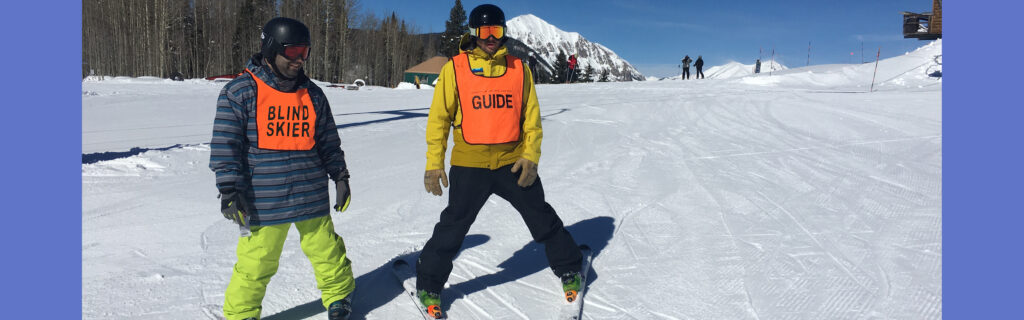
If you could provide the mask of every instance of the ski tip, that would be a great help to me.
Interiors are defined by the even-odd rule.
[[[427,313],[435,319],[445,319],[443,312],[441,310],[439,305],[430,305],[426,310]]]

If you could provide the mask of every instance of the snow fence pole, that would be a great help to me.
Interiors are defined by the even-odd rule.
[[[876,55],[876,63],[873,74],[871,86],[869,92],[873,92],[873,88],[875,80],[876,74],[877,76],[877,71],[878,63],[880,55],[880,46]]]
[[[810,57],[811,53],[811,43],[809,40],[808,47],[808,51],[807,62],[806,66],[809,66]]]

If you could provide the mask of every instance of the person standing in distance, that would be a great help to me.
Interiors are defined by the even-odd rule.
[[[453,268],[453,261],[479,211],[491,195],[495,194],[509,202],[521,215],[535,241],[544,245],[547,258],[553,272],[562,280],[563,290],[574,298],[581,286],[580,270],[582,261],[581,251],[553,208],[545,201],[543,187],[537,173],[537,166],[541,153],[542,130],[539,106],[530,69],[518,58],[510,55],[504,45],[507,33],[504,12],[495,5],[485,4],[472,9],[469,19],[470,32],[461,38],[459,54],[455,56],[442,68],[426,125],[427,159],[424,180],[426,191],[438,196],[442,195],[442,185],[450,186],[444,163],[445,152],[450,131],[454,128],[454,145],[451,158],[451,180],[448,203],[417,261],[417,296],[429,315],[442,318],[440,294]]]
[[[704,63],[704,62],[701,55],[699,55],[697,59],[694,63],[694,66],[696,70],[695,76],[694,74],[695,79],[704,79],[704,75],[702,70]]]
[[[689,79],[690,75],[690,64],[692,60],[687,54],[682,60],[682,68],[683,72],[682,77],[683,80]]]
[[[237,244],[237,261],[225,293],[223,312],[226,319],[259,319],[268,283],[277,270],[278,263],[289,228],[293,223],[299,231],[301,248],[312,264],[323,304],[331,320],[348,319],[351,312],[351,294],[356,286],[343,239],[336,233],[330,214],[329,179],[333,180],[339,203],[334,210],[345,211],[350,201],[349,175],[338,133],[328,101],[322,90],[305,76],[303,66],[309,58],[311,45],[309,30],[301,21],[278,16],[267,22],[261,32],[261,50],[247,61],[245,71],[225,86],[218,98],[211,145],[210,168],[215,172],[217,187],[220,193],[222,214],[242,227],[242,235]]]
[[[566,83],[574,83],[575,71],[577,67],[577,59],[575,55],[575,53],[568,58],[568,70],[566,79]]]

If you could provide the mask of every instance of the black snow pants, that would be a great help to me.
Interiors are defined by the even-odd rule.
[[[496,194],[506,200],[520,213],[534,240],[544,245],[548,262],[553,272],[557,275],[580,270],[582,259],[580,250],[553,208],[545,200],[540,177],[530,187],[522,188],[516,184],[521,172],[515,173],[511,172],[512,164],[495,170],[479,168],[452,166],[449,174],[450,184],[448,205],[441,214],[440,220],[434,227],[433,234],[424,247],[417,262],[417,289],[439,293],[447,281],[453,266],[452,262],[462,245],[464,239],[480,210],[492,193]]]
[[[683,67],[683,73],[682,78],[685,79],[689,79],[690,74],[690,70],[689,67],[685,67],[684,69]]]
[[[704,77],[704,75],[702,71],[702,66],[697,66],[696,69],[695,79],[703,79]]]

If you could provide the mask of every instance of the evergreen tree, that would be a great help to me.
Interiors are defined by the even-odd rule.
[[[244,0],[240,6],[236,19],[235,29],[231,40],[232,64],[238,66],[231,69],[231,72],[241,72],[239,70],[253,53],[259,51],[260,37],[264,23],[274,16],[274,1],[268,0]]]
[[[601,73],[598,81],[601,82],[608,82],[609,80],[609,71],[608,69],[604,69]]]
[[[461,36],[469,31],[467,23],[467,16],[460,0],[456,0],[454,5],[450,11],[450,18],[445,22],[446,27],[445,31],[441,34],[441,39],[439,44],[441,53],[448,57],[456,56],[459,51],[459,43]]]
[[[560,49],[555,61],[553,78],[555,83],[564,83],[566,80],[568,65],[567,57],[564,52]]]
[[[585,82],[594,82],[594,66],[592,66],[588,64],[586,68],[583,68],[583,76],[580,77],[580,81]]]
[[[260,30],[262,26],[254,21],[255,13],[256,9],[251,1],[243,1],[236,17],[236,23],[234,32],[232,38],[231,53],[232,61],[242,66],[252,52],[249,48],[249,43],[253,41],[254,37],[256,31]]]

